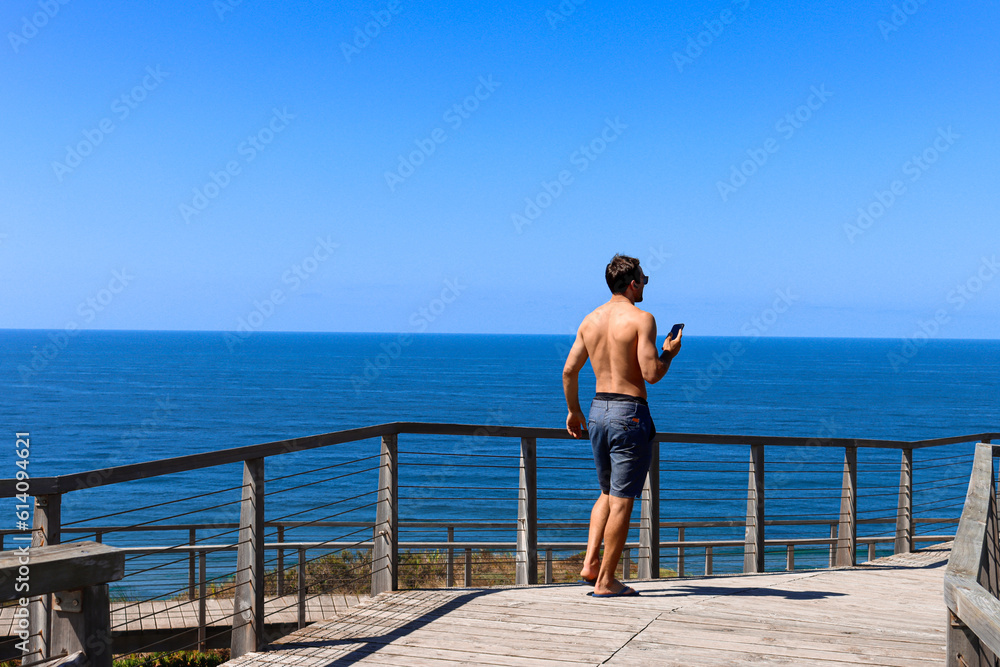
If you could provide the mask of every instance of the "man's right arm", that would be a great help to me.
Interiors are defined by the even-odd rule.
[[[638,341],[637,354],[640,367],[644,380],[651,384],[658,382],[667,372],[673,358],[679,352],[681,333],[674,339],[667,339],[662,350],[658,349],[656,345],[656,326],[654,317],[650,314],[643,312],[639,318],[638,329]]]
[[[580,371],[584,366],[589,355],[581,333],[582,329],[581,325],[573,345],[570,350],[563,371],[563,386],[568,408],[567,424],[567,430],[573,437],[578,438],[582,436],[582,432],[586,429],[586,421],[579,403],[579,389],[578,384]]]

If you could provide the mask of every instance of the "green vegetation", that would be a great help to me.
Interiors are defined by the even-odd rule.
[[[154,653],[134,655],[113,660],[114,667],[215,667],[229,660],[231,652],[227,649],[219,649],[206,652],[182,651],[171,653]],[[0,667],[19,667],[20,660],[0,662]]]
[[[321,593],[367,595],[370,589],[371,551],[343,551],[330,554],[309,562],[306,568],[306,583],[310,594]],[[400,590],[447,587],[448,550],[443,549],[423,551],[400,551],[398,581]],[[483,587],[513,585],[515,576],[515,556],[513,552],[499,552],[475,549],[471,554],[471,586]],[[584,553],[580,552],[553,562],[553,580],[556,584],[578,581]],[[461,586],[465,583],[466,553],[464,549],[455,549],[453,557],[453,578],[456,585]],[[285,572],[285,594],[297,593],[298,579],[297,568],[288,568]],[[277,571],[270,571],[265,578],[265,595],[275,595],[277,588]],[[539,581],[544,581],[544,562],[539,562]],[[633,562],[632,577],[637,576],[637,565]]]
[[[324,593],[365,595],[370,591],[371,550],[356,551],[345,550],[332,553],[310,560],[306,564],[305,584],[310,594]],[[286,567],[283,574],[284,579],[285,595],[298,593],[298,567]],[[266,572],[264,586],[265,596],[277,595],[278,573],[276,569]],[[230,588],[229,596],[233,595]],[[289,561],[286,556],[286,566]]]
[[[227,649],[204,652],[184,651],[169,653],[156,653],[131,656],[120,659],[115,659],[113,663],[114,667],[215,667],[229,660],[231,652]]]

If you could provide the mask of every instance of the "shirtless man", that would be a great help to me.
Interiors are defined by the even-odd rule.
[[[648,280],[635,258],[617,254],[607,266],[606,279],[612,294],[611,299],[586,316],[580,326],[563,371],[563,385],[569,411],[566,424],[568,432],[577,439],[587,430],[591,440],[601,493],[592,509],[587,550],[581,573],[582,579],[595,582],[594,595],[600,597],[639,595],[636,591],[614,577],[627,536],[634,499],[640,497],[651,460],[651,443],[655,431],[646,400],[646,382],[657,383],[667,372],[672,360],[680,351],[682,334],[666,339],[661,351],[656,347],[656,324],[653,316],[634,305],[642,301],[644,287]],[[596,378],[596,393],[587,422],[579,403],[578,377],[589,356]],[[604,545],[604,559],[599,559],[602,540]]]

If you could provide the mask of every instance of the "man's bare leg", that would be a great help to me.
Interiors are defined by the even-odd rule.
[[[604,554],[594,591],[595,594],[611,594],[621,592],[625,586],[615,578],[616,569],[628,535],[630,519],[633,507],[634,499],[614,496],[608,496],[608,515],[604,535]]]
[[[609,495],[602,493],[596,501],[593,507],[590,519],[588,542],[587,550],[580,575],[582,579],[593,580],[597,578],[600,570],[600,552],[609,515],[609,505],[608,501]]]

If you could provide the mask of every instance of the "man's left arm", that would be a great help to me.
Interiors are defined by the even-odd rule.
[[[569,412],[566,421],[567,431],[575,438],[580,438],[586,429],[586,419],[580,406],[579,399],[578,377],[589,356],[579,329],[576,338],[567,358],[563,371],[563,386]]]

